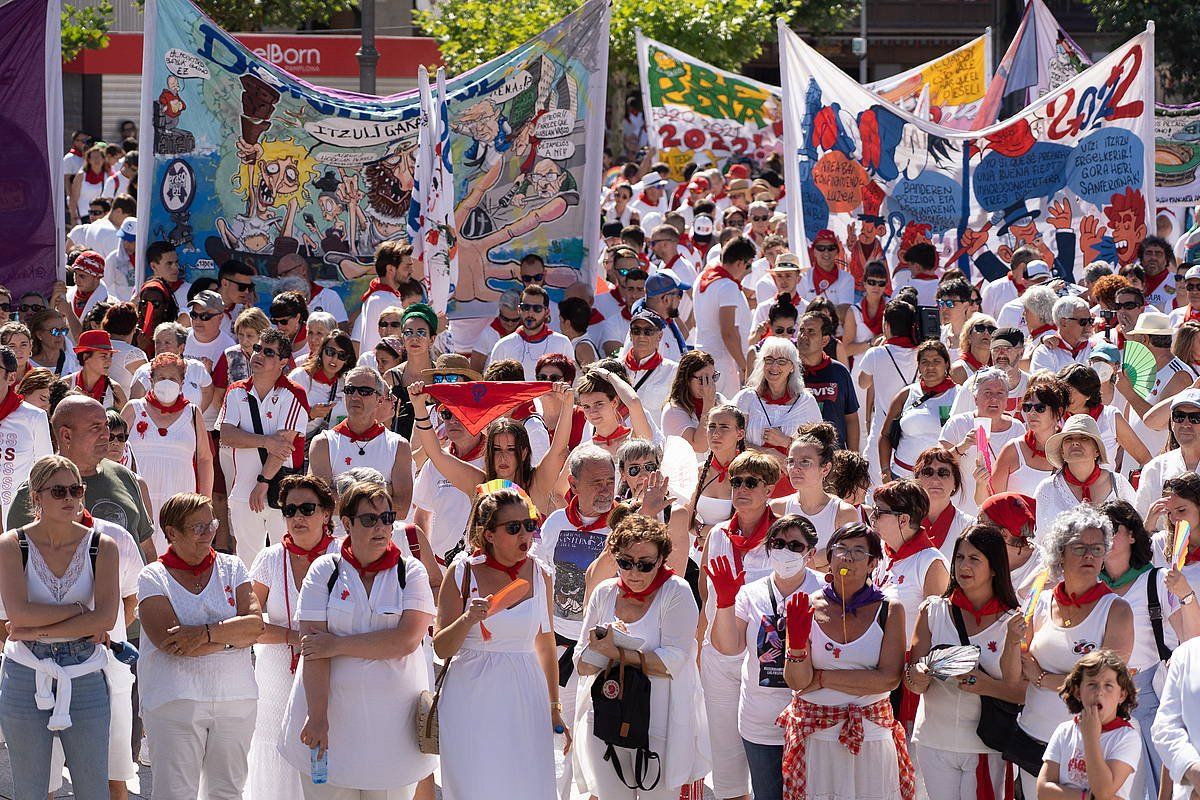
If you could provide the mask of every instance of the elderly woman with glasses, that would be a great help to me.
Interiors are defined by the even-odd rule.
[[[611,799],[676,800],[684,786],[695,792],[710,768],[704,712],[696,697],[700,691],[695,634],[699,615],[689,585],[665,563],[673,546],[664,524],[636,513],[622,519],[620,510],[604,547],[616,562],[617,576],[601,582],[590,595],[581,628],[587,632],[587,644],[576,653],[576,665],[581,677],[575,723],[578,745],[574,755],[576,786],[585,795]],[[649,750],[658,754],[658,761],[645,766],[631,749],[610,747],[596,735],[593,697],[623,670],[640,669],[649,679]]]
[[[959,388],[949,376],[950,358],[947,348],[940,341],[924,341],[917,348],[917,380],[902,389],[892,398],[881,428],[882,434],[878,441],[878,451],[885,478],[911,477],[917,455],[938,435],[948,419]]]
[[[528,555],[538,528],[537,513],[528,496],[516,485],[496,483],[476,497],[469,524],[469,545],[475,556],[458,560],[448,573],[440,591],[434,649],[446,662],[439,714],[442,781],[446,800],[466,800],[488,796],[551,800],[555,797],[554,730],[560,727],[570,747],[570,733],[563,718],[552,615],[552,583],[548,567]]]
[[[141,713],[155,763],[154,798],[199,797],[202,783],[209,798],[241,798],[247,775],[247,757],[255,727],[257,688],[249,650],[264,630],[260,607],[244,563],[238,556],[215,552],[211,546],[218,527],[210,498],[196,494],[178,494],[166,501],[159,512],[159,523],[169,545],[159,560],[144,567],[139,580],[138,615],[143,627],[138,674]]]
[[[748,760],[754,796],[757,800],[782,800],[783,733],[775,721],[791,702],[791,692],[784,679],[784,639],[786,632],[785,610],[791,597],[798,592],[814,594],[824,585],[820,574],[807,567],[818,544],[818,535],[810,519],[794,514],[778,518],[767,531],[766,546],[772,573],[746,585],[744,572],[735,570],[728,556],[721,556],[709,562],[708,575],[718,598],[711,633],[712,647],[725,656],[742,656],[738,728]]]
[[[1025,432],[1025,426],[1007,412],[1008,386],[1006,374],[1000,368],[986,367],[977,372],[967,385],[974,398],[973,408],[966,412],[951,416],[941,428],[939,445],[954,452],[959,461],[963,484],[960,505],[965,513],[975,514],[979,505],[991,493],[989,464],[994,464],[1002,448],[1009,442],[1020,438]],[[980,453],[978,432],[982,422],[987,453]]]
[[[785,682],[795,692],[788,708],[780,716],[777,723],[784,729],[783,775],[784,797],[819,797],[831,800],[892,799],[911,800],[916,797],[916,781],[902,726],[894,719],[889,694],[899,683],[904,662],[905,610],[897,604],[888,602],[872,580],[883,555],[879,534],[859,522],[837,529],[825,550],[833,578],[820,592],[793,594],[786,606]]]
[[[434,617],[434,601],[424,567],[414,558],[404,558],[391,538],[395,514],[388,491],[378,485],[362,483],[352,485],[339,499],[338,513],[348,534],[337,552],[319,556],[309,568],[300,591],[296,615],[300,629],[302,658],[284,714],[280,750],[286,760],[300,773],[303,797],[309,800],[411,796],[412,786],[434,771],[434,759],[419,752],[413,722],[420,693],[429,688],[428,668],[419,648]],[[328,782],[314,781],[323,761]]]
[[[1041,549],[1049,577],[1044,590],[1035,592],[1026,615],[1029,622],[1027,651],[1022,654],[1022,673],[1027,683],[1024,708],[1020,713],[1013,752],[1021,753],[1021,780],[1026,796],[1036,796],[1037,775],[1027,770],[1036,763],[1039,768],[1046,745],[1057,726],[1071,717],[1057,692],[1079,657],[1099,648],[1111,649],[1128,662],[1134,644],[1133,617],[1129,604],[1100,579],[1114,535],[1111,520],[1095,508],[1086,504],[1068,509],[1054,519],[1053,524],[1040,529]]]
[[[1046,445],[1046,458],[1056,471],[1041,482],[1034,494],[1039,533],[1049,530],[1058,515],[1083,503],[1097,507],[1108,500],[1116,499],[1134,502],[1134,491],[1122,474],[1103,468],[1108,463],[1105,446],[1095,420],[1087,414],[1077,414],[1068,418],[1059,432],[1050,437]]]
[[[799,515],[811,522],[818,537],[813,565],[822,570],[825,566],[823,552],[824,541],[840,526],[859,519],[858,511],[850,504],[827,491],[825,484],[837,449],[837,432],[829,422],[803,424],[789,447],[787,457],[787,479],[795,491],[791,495],[773,502],[772,509],[777,515]]]
[[[960,334],[958,344],[960,357],[955,360],[950,370],[950,378],[959,385],[963,385],[975,374],[991,364],[991,341],[998,328],[996,322],[991,316],[977,312],[967,319]]]

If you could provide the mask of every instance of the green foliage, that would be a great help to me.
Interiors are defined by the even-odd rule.
[[[1145,30],[1147,20],[1156,20],[1155,39],[1155,58],[1164,86],[1173,94],[1190,102],[1200,97],[1200,63],[1195,56],[1195,43],[1200,37],[1200,11],[1194,2],[1183,0],[1084,0],[1097,21],[1098,30],[1128,38]]]
[[[62,54],[64,62],[72,61],[83,49],[98,49],[106,47],[109,41],[107,35],[114,8],[108,0],[102,0],[98,5],[90,7],[79,7],[64,3],[61,18],[61,32]]]
[[[334,14],[358,7],[357,0],[195,0],[198,6],[224,29],[231,32],[256,32],[268,27],[278,27],[300,29],[308,25],[326,23]],[[144,0],[134,0],[139,7],[144,6]]]

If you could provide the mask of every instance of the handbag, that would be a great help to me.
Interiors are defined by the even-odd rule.
[[[418,696],[415,721],[417,745],[420,753],[430,755],[438,755],[440,751],[439,736],[438,705],[446,674],[453,658],[453,653],[446,660],[435,681],[434,691],[422,690]],[[464,609],[469,595],[471,565],[469,561],[464,561],[464,575],[461,595]]]
[[[1006,760],[1035,776],[1040,773],[1043,758],[1047,744],[1036,739],[1019,727],[1018,717],[1024,705],[981,694],[981,711],[976,733],[985,746],[1001,754]],[[961,609],[952,605],[950,612],[951,617],[962,644],[969,644]]]
[[[281,509],[280,496],[280,486],[284,479],[301,471],[285,465],[281,465],[277,472],[267,483],[267,504],[271,509]],[[247,387],[246,394],[252,424],[254,431],[257,435],[264,435],[257,398],[254,396],[252,388]],[[264,466],[269,456],[265,448],[258,448],[258,453],[261,461]]]
[[[607,745],[603,760],[610,761],[620,781],[631,790],[652,791],[662,778],[660,756],[649,749],[649,735],[652,685],[644,670],[644,655],[639,651],[635,651],[638,657],[638,666],[626,663],[623,658],[615,665],[611,664],[596,677],[591,689],[593,708],[593,734]],[[631,782],[625,777],[616,752],[617,746],[634,750],[634,771]],[[647,786],[647,773],[652,762],[658,764],[657,776]]]

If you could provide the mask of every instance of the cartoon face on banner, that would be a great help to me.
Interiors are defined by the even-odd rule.
[[[173,240],[190,278],[209,273],[230,258],[255,265],[260,300],[269,300],[281,271],[290,272],[299,257],[320,283],[336,287],[352,313],[373,271],[373,252],[383,242],[407,239],[407,217],[414,187],[420,102],[416,91],[379,99],[314,87],[260,59],[210,21],[189,0],[159,0],[146,8],[154,17],[149,105],[154,157],[154,192],[148,193],[145,240]],[[591,244],[598,237],[599,157],[586,158],[601,146],[606,51],[596,33],[608,25],[607,4],[593,1],[521,48],[449,81],[450,156],[454,167],[459,274],[452,313],[459,316],[488,316],[502,290],[518,286],[518,262],[529,252],[540,254],[548,265],[548,283],[561,289],[580,280]]]
[[[929,241],[939,249],[943,263],[978,269],[991,278],[1005,274],[1013,249],[1032,246],[1068,280],[1077,264],[1101,259],[1122,265],[1134,262],[1153,210],[1152,158],[1145,145],[1151,124],[1150,66],[1146,62],[1147,37],[1138,37],[1087,72],[1009,121],[975,133],[956,131],[915,118],[861,88],[785,28],[781,30],[781,54],[785,78],[785,122],[799,134],[787,144],[796,157],[785,162],[789,186],[798,186],[802,205],[801,225],[792,227],[793,245],[800,253],[820,230],[830,228],[843,239],[846,262],[854,272],[853,241],[869,228],[872,237],[881,236],[883,250],[894,267],[901,252],[919,241]]]

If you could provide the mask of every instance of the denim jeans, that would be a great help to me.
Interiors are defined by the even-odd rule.
[[[8,745],[14,782],[14,800],[45,800],[49,786],[52,742],[55,733],[47,728],[52,711],[38,709],[35,702],[35,671],[6,658],[0,673],[0,725]],[[103,672],[97,671],[74,679],[71,684],[72,693],[69,711],[72,723],[69,728],[57,732],[71,773],[74,796],[80,800],[106,800],[109,796],[107,781],[110,705],[108,686]],[[80,664],[90,657],[96,645],[85,640],[55,643],[27,643],[33,655],[40,659],[50,658],[63,667]]]
[[[754,800],[781,800],[783,788],[782,771],[783,746],[758,744],[742,739],[748,762]]]

